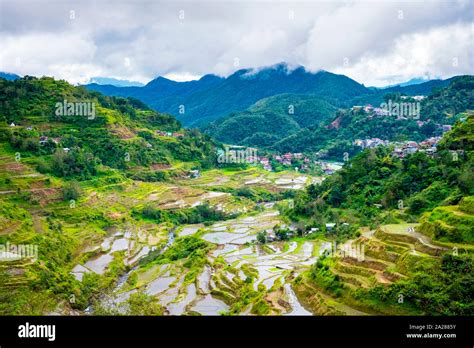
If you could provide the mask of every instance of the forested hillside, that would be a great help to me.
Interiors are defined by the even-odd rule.
[[[186,126],[204,125],[220,117],[226,116],[233,112],[241,111],[246,109],[261,99],[284,93],[299,94],[303,93],[321,97],[333,104],[341,104],[357,96],[374,93],[355,81],[343,75],[338,75],[323,71],[314,73],[306,71],[302,66],[293,70],[285,64],[281,63],[274,66],[258,69],[241,69],[224,79],[213,75],[206,75],[197,81],[181,82],[170,81],[162,77],[157,78],[143,87],[120,87],[95,85],[86,85],[88,89],[99,91],[107,95],[132,96],[141,100],[156,110],[173,114]]]
[[[175,161],[195,162],[199,166],[209,166],[214,163],[215,153],[214,146],[209,138],[194,130],[181,131],[181,125],[174,117],[154,111],[138,100],[104,96],[96,92],[91,92],[82,87],[74,87],[63,81],[58,81],[48,78],[26,77],[16,81],[0,80],[0,118],[4,126],[1,129],[2,139],[8,142],[12,148],[20,153],[22,157],[32,157],[40,171],[54,173],[59,176],[78,177],[86,178],[97,173],[98,165],[102,164],[112,168],[127,169],[141,167],[146,168],[156,164],[170,165]],[[72,103],[85,103],[94,104],[94,115],[58,115],[56,111],[57,102],[61,105],[65,102]],[[41,159],[34,157],[41,155]]]
[[[281,139],[285,138],[309,126],[317,125],[322,122],[333,118],[336,113],[337,108],[329,103],[324,98],[303,94],[283,94],[261,99],[247,110],[239,113],[235,113],[230,115],[224,119],[220,119],[203,129],[206,133],[225,143],[247,145],[261,147],[265,147],[270,146]]]
[[[437,156],[431,158],[420,152],[410,155],[402,160],[392,157],[388,148],[382,147],[363,151],[347,163],[342,170],[317,186],[310,186],[307,191],[296,197],[294,210],[289,213],[295,219],[300,219],[311,226],[316,226],[339,239],[352,238],[348,245],[362,245],[365,250],[365,258],[357,260],[346,257],[338,258],[320,258],[310,271],[295,280],[295,284],[301,296],[309,296],[318,290],[334,298],[337,303],[348,304],[356,308],[377,313],[465,315],[473,315],[473,295],[474,211],[473,203],[474,191],[474,115],[462,121],[458,121],[452,131],[446,134],[439,145]],[[326,231],[324,222],[335,222],[340,227],[333,231]],[[358,226],[369,226],[364,230],[357,230]],[[349,223],[350,228],[344,228],[343,223]]]

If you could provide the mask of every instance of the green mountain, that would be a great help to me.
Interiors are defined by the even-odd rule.
[[[377,314],[426,315],[472,315],[474,311],[472,299],[473,286],[474,222],[474,116],[470,115],[462,121],[458,121],[453,129],[444,136],[438,147],[437,156],[433,158],[420,151],[401,159],[391,156],[390,148],[382,147],[364,151],[353,158],[342,169],[318,186],[313,185],[295,198],[295,207],[288,213],[292,220],[300,220],[309,226],[318,228],[351,248],[363,248],[362,256],[321,257],[312,268],[295,279],[296,294],[308,298],[317,297],[307,304],[322,314],[338,314],[346,305],[365,312]],[[337,227],[331,230],[326,227],[328,222],[335,223]],[[323,299],[317,293],[325,295]]]
[[[272,144],[268,148],[281,152],[294,151],[299,152],[310,151],[329,150],[329,156],[340,159],[345,151],[352,155],[356,149],[351,143],[357,139],[376,138],[393,141],[402,141],[406,140],[421,141],[429,137],[442,135],[439,125],[447,124],[452,125],[460,117],[460,113],[466,110],[474,110],[474,76],[462,76],[451,80],[450,84],[446,87],[436,91],[420,102],[420,111],[419,120],[412,117],[404,119],[399,119],[395,116],[373,116],[361,109],[348,110],[339,110],[335,118],[326,121],[321,124],[302,129]],[[385,99],[398,103],[412,103],[417,101],[408,99],[402,99],[399,93],[385,94]],[[418,125],[417,121],[423,121],[422,126]]]
[[[7,80],[15,80],[20,78],[20,76],[15,74],[3,72],[0,72],[0,78]]]
[[[226,116],[233,112],[245,110],[260,99],[283,93],[300,94],[304,93],[322,97],[334,104],[342,103],[361,95],[369,94],[373,92],[346,76],[333,74],[325,71],[314,73],[308,72],[302,67],[291,70],[286,64],[282,63],[274,66],[258,69],[241,69],[224,79],[213,75],[207,75],[196,81],[184,82],[180,83],[160,77],[152,81],[144,87],[121,87],[93,85],[86,85],[88,89],[99,91],[107,95],[124,96],[131,96],[141,100],[154,109],[175,115],[186,126],[204,125],[220,117]]]
[[[194,162],[198,165],[209,166],[215,159],[214,146],[208,137],[194,130],[181,130],[181,124],[174,117],[151,110],[139,100],[104,96],[99,93],[89,91],[82,87],[75,87],[63,81],[57,81],[51,78],[42,78],[27,77],[14,81],[0,80],[0,122],[4,125],[1,129],[3,140],[7,140],[12,148],[20,153],[22,157],[33,157],[43,172],[52,172],[61,176],[82,177],[89,177],[96,174],[99,164],[112,168],[134,171],[141,167],[144,171],[152,165],[171,165],[177,161]],[[160,136],[156,131],[169,132],[169,136]],[[68,116],[69,106],[62,111],[64,105],[70,105],[72,113]],[[90,111],[86,114],[78,114],[77,111]],[[62,148],[70,149],[66,154]],[[43,155],[41,159],[34,156]]]
[[[312,95],[300,94],[283,94],[265,98],[260,100],[245,111],[232,114],[224,118],[219,119],[203,129],[206,133],[225,143],[249,145],[253,146],[264,147],[270,146],[279,140],[287,137],[306,127],[319,124],[320,122],[333,118],[336,112],[337,108],[324,100],[323,98]]]

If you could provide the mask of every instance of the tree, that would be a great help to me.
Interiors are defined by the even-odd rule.
[[[266,232],[264,231],[260,231],[259,233],[258,231],[256,238],[257,238],[257,242],[261,244],[265,244],[266,242]]]
[[[77,200],[82,194],[82,189],[77,181],[73,180],[65,184],[63,188],[63,196],[65,200]]]

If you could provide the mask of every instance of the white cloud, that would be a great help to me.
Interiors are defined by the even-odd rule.
[[[415,77],[442,78],[474,72],[473,44],[474,40],[470,24],[456,24],[448,26],[401,36],[395,39],[388,50],[377,55],[368,53],[364,54],[355,64],[336,69],[335,72],[348,75],[359,81],[364,81],[367,85],[382,86],[403,82]]]
[[[390,80],[408,79],[422,75],[446,77],[456,74],[473,73],[473,67],[468,58],[469,47],[472,43],[472,30],[466,30],[473,19],[473,2],[465,0],[452,2],[440,1],[396,2],[357,1],[337,2],[232,1],[223,3],[212,1],[159,1],[139,0],[130,2],[79,0],[73,2],[57,0],[2,0],[0,7],[0,70],[22,74],[50,75],[77,83],[94,76],[112,76],[123,79],[145,82],[160,75],[184,80],[198,77],[208,73],[227,75],[240,68],[266,66],[285,61],[291,64],[301,64],[314,71],[320,69],[343,73],[367,85],[384,83]],[[458,64],[455,70],[448,61],[452,52],[456,52]],[[70,11],[75,11],[74,19],[70,19]],[[184,10],[184,20],[178,17]]]

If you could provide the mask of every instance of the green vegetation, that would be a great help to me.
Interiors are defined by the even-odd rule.
[[[288,136],[303,128],[318,124],[322,121],[333,118],[336,108],[320,97],[309,95],[287,94],[283,94],[261,99],[246,111],[238,113],[232,114],[223,119],[219,119],[212,124],[206,127],[205,131],[217,139],[225,143],[246,145],[262,147],[269,147],[275,143],[280,139]]]
[[[168,210],[156,209],[149,205],[143,208],[141,213],[144,218],[153,219],[158,223],[165,222],[171,222],[178,225],[183,224],[192,224],[204,222],[208,223],[209,222],[229,219],[236,216],[228,215],[209,206],[209,204],[205,203],[193,208],[174,210]]]
[[[22,157],[42,156],[35,160],[40,172],[52,174],[59,177],[75,177],[81,179],[93,178],[96,174],[100,163],[113,168],[128,170],[138,167],[146,167],[156,164],[169,164],[175,161],[198,161],[202,167],[208,167],[215,163],[215,149],[209,138],[194,130],[182,131],[183,137],[165,137],[155,134],[155,130],[174,132],[180,131],[180,124],[173,117],[154,112],[137,100],[111,97],[105,97],[96,92],[90,92],[80,87],[74,87],[63,81],[57,81],[45,77],[40,79],[26,77],[15,81],[0,80],[0,119],[4,125],[0,130],[0,139],[7,140],[15,151],[19,151]],[[56,115],[56,103],[62,104],[64,99],[69,102],[90,103],[96,104],[94,117]],[[6,127],[13,122],[16,127]]]
[[[337,109],[333,105],[342,106],[338,103],[328,104],[328,97],[323,100],[316,95],[282,94],[260,100],[247,110],[217,120],[205,128],[205,131],[223,142],[255,146],[278,152],[316,152],[324,150],[328,158],[342,161],[345,152],[352,156],[360,150],[352,143],[357,139],[377,138],[393,141],[421,141],[427,138],[442,135],[437,124],[453,124],[461,117],[464,111],[474,109],[474,81],[472,76],[462,76],[451,79],[447,87],[437,90],[420,102],[420,115],[419,120],[425,122],[420,127],[414,118],[399,119],[395,116],[373,116],[361,109]],[[389,100],[393,103],[402,102],[417,102],[412,99],[402,99],[403,93],[388,89],[381,90],[378,103]]]
[[[322,313],[339,313],[337,308],[347,306],[375,314],[404,314],[474,315],[473,289],[474,283],[472,268],[474,259],[472,253],[474,224],[473,203],[474,188],[472,184],[474,116],[470,115],[464,121],[458,121],[452,131],[447,133],[438,146],[437,156],[431,158],[420,152],[408,156],[401,160],[390,156],[390,149],[380,148],[364,151],[353,158],[337,173],[326,180],[319,186],[311,186],[295,198],[295,209],[289,212],[290,216],[308,221],[328,221],[328,216],[338,222],[351,218],[360,225],[374,228],[383,223],[392,224],[377,228],[374,234],[356,235],[352,246],[359,244],[365,248],[365,258],[358,259],[345,256],[329,258],[320,258],[310,271],[304,273],[295,284],[300,295],[311,293],[317,288],[331,297],[336,304],[332,306],[325,299],[326,308],[319,302],[312,302],[313,309]],[[421,224],[403,224],[402,221],[417,221]],[[344,236],[337,230],[337,238]],[[349,233],[343,240],[355,235]]]

